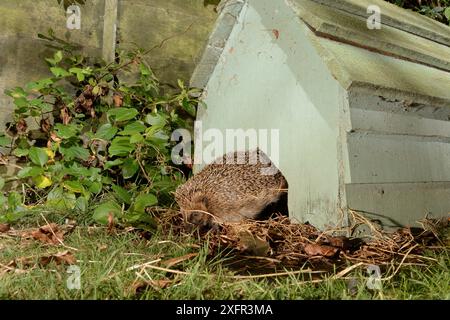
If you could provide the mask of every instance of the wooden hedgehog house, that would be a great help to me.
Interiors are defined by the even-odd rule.
[[[435,218],[447,216],[450,209],[450,28],[426,17],[400,8],[381,0],[233,0],[223,2],[220,15],[201,59],[191,79],[191,85],[203,89],[202,98],[207,107],[199,110],[198,119],[202,124],[202,129],[215,128],[224,132],[228,129],[279,129],[279,168],[289,183],[289,215],[296,220],[310,223],[320,228],[344,227],[350,224],[350,210],[360,212],[386,229],[414,225],[426,216]],[[380,26],[369,29],[375,10],[379,9]],[[201,142],[195,148],[206,148]]]

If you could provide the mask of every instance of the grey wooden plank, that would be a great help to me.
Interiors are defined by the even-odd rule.
[[[368,30],[366,19],[360,16],[335,9],[331,7],[318,4],[310,0],[289,0],[289,2],[302,20],[310,26],[318,36],[330,38],[340,42],[347,43],[380,53],[419,63],[450,71],[450,48],[446,46],[429,39],[418,36],[390,26],[384,25],[379,29]]]
[[[413,182],[428,182],[450,181],[450,139],[443,137],[432,137],[403,135],[383,134],[364,131],[349,133],[347,137],[350,181],[345,181],[348,183],[382,183]]]
[[[367,12],[367,8],[372,5],[376,5],[381,9],[382,19],[382,23],[416,35],[436,41],[446,45],[450,47],[450,28],[434,20],[409,10],[405,10],[397,6],[382,0],[311,0],[346,12],[348,12],[366,18],[371,14]]]
[[[346,184],[346,194],[348,207],[357,211],[362,211],[370,218],[374,220],[379,220],[384,227],[389,228],[401,226],[418,225],[416,222],[422,219],[428,214],[430,218],[447,217],[450,210],[450,182],[437,182],[433,183],[416,183],[394,184]]]

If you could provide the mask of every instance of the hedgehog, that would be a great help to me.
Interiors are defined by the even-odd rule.
[[[281,173],[263,152],[258,149],[253,151],[232,152],[218,158],[212,163],[208,165],[182,185],[178,187],[175,193],[175,199],[186,222],[192,225],[208,229],[224,222],[241,222],[246,219],[256,219],[267,206],[278,201],[281,195],[287,191],[287,182]]]

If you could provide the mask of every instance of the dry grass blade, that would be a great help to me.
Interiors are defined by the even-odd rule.
[[[161,259],[155,259],[157,260],[150,261],[142,264],[134,265],[126,269],[126,271],[132,271],[132,270],[144,268],[150,265],[152,265],[161,261]]]
[[[430,226],[431,231],[417,228],[402,228],[393,233],[385,232],[363,215],[352,210],[353,228],[359,225],[367,225],[372,233],[368,240],[341,236],[333,236],[333,233],[343,229],[321,231],[308,224],[294,223],[287,217],[279,216],[263,221],[247,221],[237,224],[221,224],[215,229],[205,233],[195,232],[186,232],[183,226],[183,218],[180,213],[170,209],[162,217],[160,223],[163,230],[168,230],[172,233],[184,237],[196,235],[198,245],[207,243],[209,247],[209,254],[212,258],[225,252],[230,265],[248,273],[260,272],[256,268],[271,268],[276,269],[283,268],[290,270],[285,275],[300,273],[299,266],[308,265],[314,270],[327,270],[331,273],[337,270],[337,274],[333,278],[342,278],[355,269],[363,265],[378,265],[382,267],[392,266],[396,269],[390,277],[394,277],[403,266],[412,265],[430,265],[437,260],[424,255],[424,250],[447,250],[448,246],[443,248],[434,245],[441,242],[437,234],[441,225],[435,221],[425,221],[426,225]],[[236,276],[243,279],[250,278],[260,278],[283,275],[278,273],[264,272],[261,274]],[[266,262],[255,266],[252,260]],[[187,274],[177,270],[176,273]],[[151,266],[155,268],[164,270],[160,267]],[[169,268],[164,271],[173,272]],[[242,268],[243,264],[250,267]]]

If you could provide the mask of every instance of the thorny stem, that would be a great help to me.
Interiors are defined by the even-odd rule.
[[[151,178],[147,175],[147,174],[143,165],[141,161],[141,152],[140,154],[141,148],[141,144],[138,144],[138,148],[136,153],[136,159],[141,170],[144,176],[151,186],[152,182]]]

